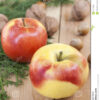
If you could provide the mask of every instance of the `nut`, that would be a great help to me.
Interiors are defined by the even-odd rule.
[[[88,1],[84,0],[78,0],[78,2],[77,0],[73,6],[72,11],[72,17],[76,20],[83,20],[87,15],[88,17],[88,15],[90,12],[90,6]]]
[[[31,10],[37,18],[40,18],[38,19],[45,17],[43,16],[47,16],[46,15],[45,9],[41,6],[37,4],[33,4],[31,8]]]
[[[39,21],[43,24],[45,23],[45,20],[44,20],[46,16],[46,12],[44,8],[41,6],[37,4],[33,4],[31,8],[27,9],[26,13],[26,17],[31,18],[37,19]]]
[[[83,44],[82,40],[78,38],[75,38],[71,40],[70,45],[75,48],[79,50],[81,50],[83,48]]]
[[[79,35],[85,35],[89,33],[90,28],[88,24],[84,22],[80,24],[78,28]]]
[[[47,16],[46,19],[45,25],[47,30],[48,36],[52,36],[56,31],[57,33],[57,31],[59,27],[58,21],[53,17]]]

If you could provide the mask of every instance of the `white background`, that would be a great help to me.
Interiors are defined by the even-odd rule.
[[[91,16],[92,14],[91,19],[91,27],[93,25],[95,28],[92,30],[91,35],[91,45],[92,43],[91,48],[91,59],[92,57],[91,66],[91,96],[92,96],[91,100],[95,100],[100,100],[99,95],[100,95],[99,92],[99,81],[100,77],[99,79],[100,71],[100,0],[98,0],[98,7],[99,15],[92,15],[93,8],[93,4],[95,9],[94,9],[96,12],[96,8],[97,4],[96,5],[97,0],[91,0]],[[97,88],[97,99],[94,98],[94,99],[93,98],[93,91],[95,94],[95,88]],[[97,77],[98,75],[98,79]],[[95,95],[94,96],[95,98]]]

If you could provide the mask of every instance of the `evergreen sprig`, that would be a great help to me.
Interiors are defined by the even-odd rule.
[[[25,17],[26,10],[33,4],[37,2],[35,1],[41,1],[39,0],[5,0],[5,1],[0,3],[0,13],[4,14],[10,19],[16,18],[19,17]]]

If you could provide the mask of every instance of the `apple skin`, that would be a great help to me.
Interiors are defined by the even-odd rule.
[[[30,62],[33,55],[36,51],[36,50],[45,45],[46,45],[47,41],[47,33],[45,27],[38,21],[34,19],[30,18],[17,18],[15,19],[14,19],[8,22],[5,26],[2,31],[1,37],[1,41],[3,49],[6,55],[13,60],[19,62]]]
[[[51,44],[46,46],[45,46],[39,49],[34,55],[31,61],[30,66],[30,79],[32,83],[34,89],[39,93],[44,96],[51,98],[58,99],[72,96],[75,92],[76,92],[83,86],[86,81],[88,77],[89,71],[88,63],[86,59],[84,57],[79,51],[72,47],[68,45],[62,44]],[[62,60],[59,61],[58,62],[57,57],[61,51],[62,53]]]

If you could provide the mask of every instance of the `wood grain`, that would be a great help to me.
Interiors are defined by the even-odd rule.
[[[76,38],[77,37],[81,38],[84,44],[84,48],[81,50],[82,54],[84,54],[86,58],[90,52],[90,33],[87,33],[89,34],[83,37],[81,37],[76,35],[78,26],[80,22],[78,22],[71,20],[71,11],[72,5],[63,5],[62,7],[58,6],[60,7],[51,7],[47,8],[47,15],[52,16],[56,18],[60,24],[60,27],[56,34],[52,37],[55,38],[51,41],[55,42],[53,43],[58,42],[68,44],[70,43],[68,42],[70,42],[72,38]],[[40,95],[34,90],[33,91],[32,86],[29,78],[28,76],[26,80],[22,80],[24,81],[23,85],[19,86],[20,87],[9,86],[6,88],[8,95],[12,98],[9,100],[52,100],[54,99],[47,98]],[[90,75],[88,80],[82,89],[79,91],[73,96],[69,98],[61,99],[58,100],[90,100]],[[90,24],[90,16],[89,16],[83,21],[85,21]]]

